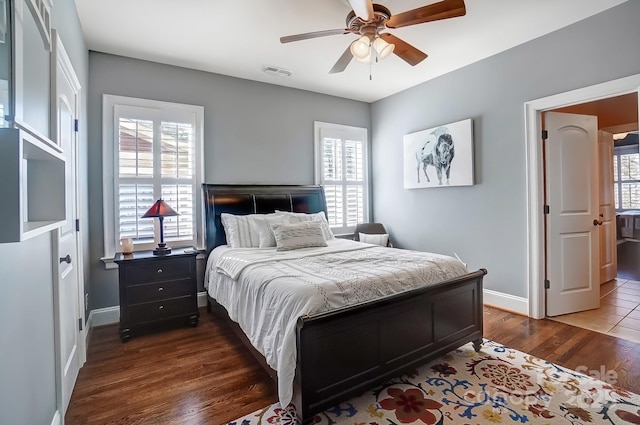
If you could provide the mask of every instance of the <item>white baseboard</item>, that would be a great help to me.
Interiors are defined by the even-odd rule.
[[[110,307],[92,310],[89,315],[89,318],[87,322],[87,329],[89,330],[93,327],[117,323],[119,322],[120,310],[118,305]],[[197,303],[198,307],[205,307],[207,304],[207,292],[199,292],[197,295]],[[87,335],[91,334],[87,331]],[[87,347],[89,341],[87,341]]]
[[[95,327],[119,322],[120,310],[119,306],[110,307],[92,310],[89,315],[88,326]]]
[[[528,299],[495,291],[484,289],[483,292],[483,303],[486,305],[495,307],[504,310],[527,316],[529,315]]]
[[[56,410],[53,417],[51,424],[52,425],[61,425],[61,416],[59,412],[59,411]]]
[[[206,307],[207,305],[207,293],[206,291],[204,292],[200,292],[197,294],[198,306],[199,307]]]

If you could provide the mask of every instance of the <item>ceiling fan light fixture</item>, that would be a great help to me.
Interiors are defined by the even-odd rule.
[[[370,54],[365,57],[366,58],[361,58],[355,57],[356,60],[360,63],[366,64],[370,64],[372,61],[372,55]]]
[[[395,45],[387,42],[383,39],[378,36],[373,42],[373,47],[377,53],[378,59],[382,60],[389,56],[394,50]]]
[[[357,40],[352,43],[350,47],[350,50],[352,54],[356,59],[361,61],[364,60],[369,60],[370,54],[370,39],[366,35],[361,37]]]

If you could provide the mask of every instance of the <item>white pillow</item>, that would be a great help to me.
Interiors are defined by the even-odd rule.
[[[359,238],[360,242],[378,245],[385,246],[385,248],[388,244],[389,234],[371,234],[359,233]]]
[[[299,213],[283,211],[277,210],[276,213],[283,215],[288,218],[287,219],[289,223],[295,223],[313,221],[322,222],[322,230],[325,240],[330,240],[336,238],[331,230],[324,211],[321,211],[317,213]]]
[[[260,214],[236,215],[225,213],[221,213],[221,219],[226,235],[227,244],[232,248],[255,247],[260,247],[260,242],[259,231],[255,230],[255,226],[252,226],[252,222],[259,220],[264,220],[265,217],[274,217],[278,215],[274,213],[270,214]]]
[[[312,247],[326,247],[327,244],[322,231],[322,223],[315,221],[307,221],[303,222],[290,224],[276,224],[272,226],[273,232],[276,242],[276,251],[284,251]]]
[[[257,217],[251,220],[250,224],[252,232],[256,232],[258,234],[259,244],[259,248],[274,247],[276,246],[276,242],[271,225],[280,224],[285,224],[286,218],[282,215],[270,215],[272,214],[261,217]]]

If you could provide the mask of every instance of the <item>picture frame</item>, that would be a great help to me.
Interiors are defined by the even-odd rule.
[[[473,152],[473,123],[471,118],[430,128],[405,135],[403,139],[403,149],[404,189],[458,186],[470,186],[475,184],[474,177]]]

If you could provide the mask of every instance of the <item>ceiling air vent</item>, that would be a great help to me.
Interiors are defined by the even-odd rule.
[[[274,66],[266,66],[263,68],[263,72],[269,75],[273,76],[286,78],[291,77],[292,73],[292,71],[290,70]]]

